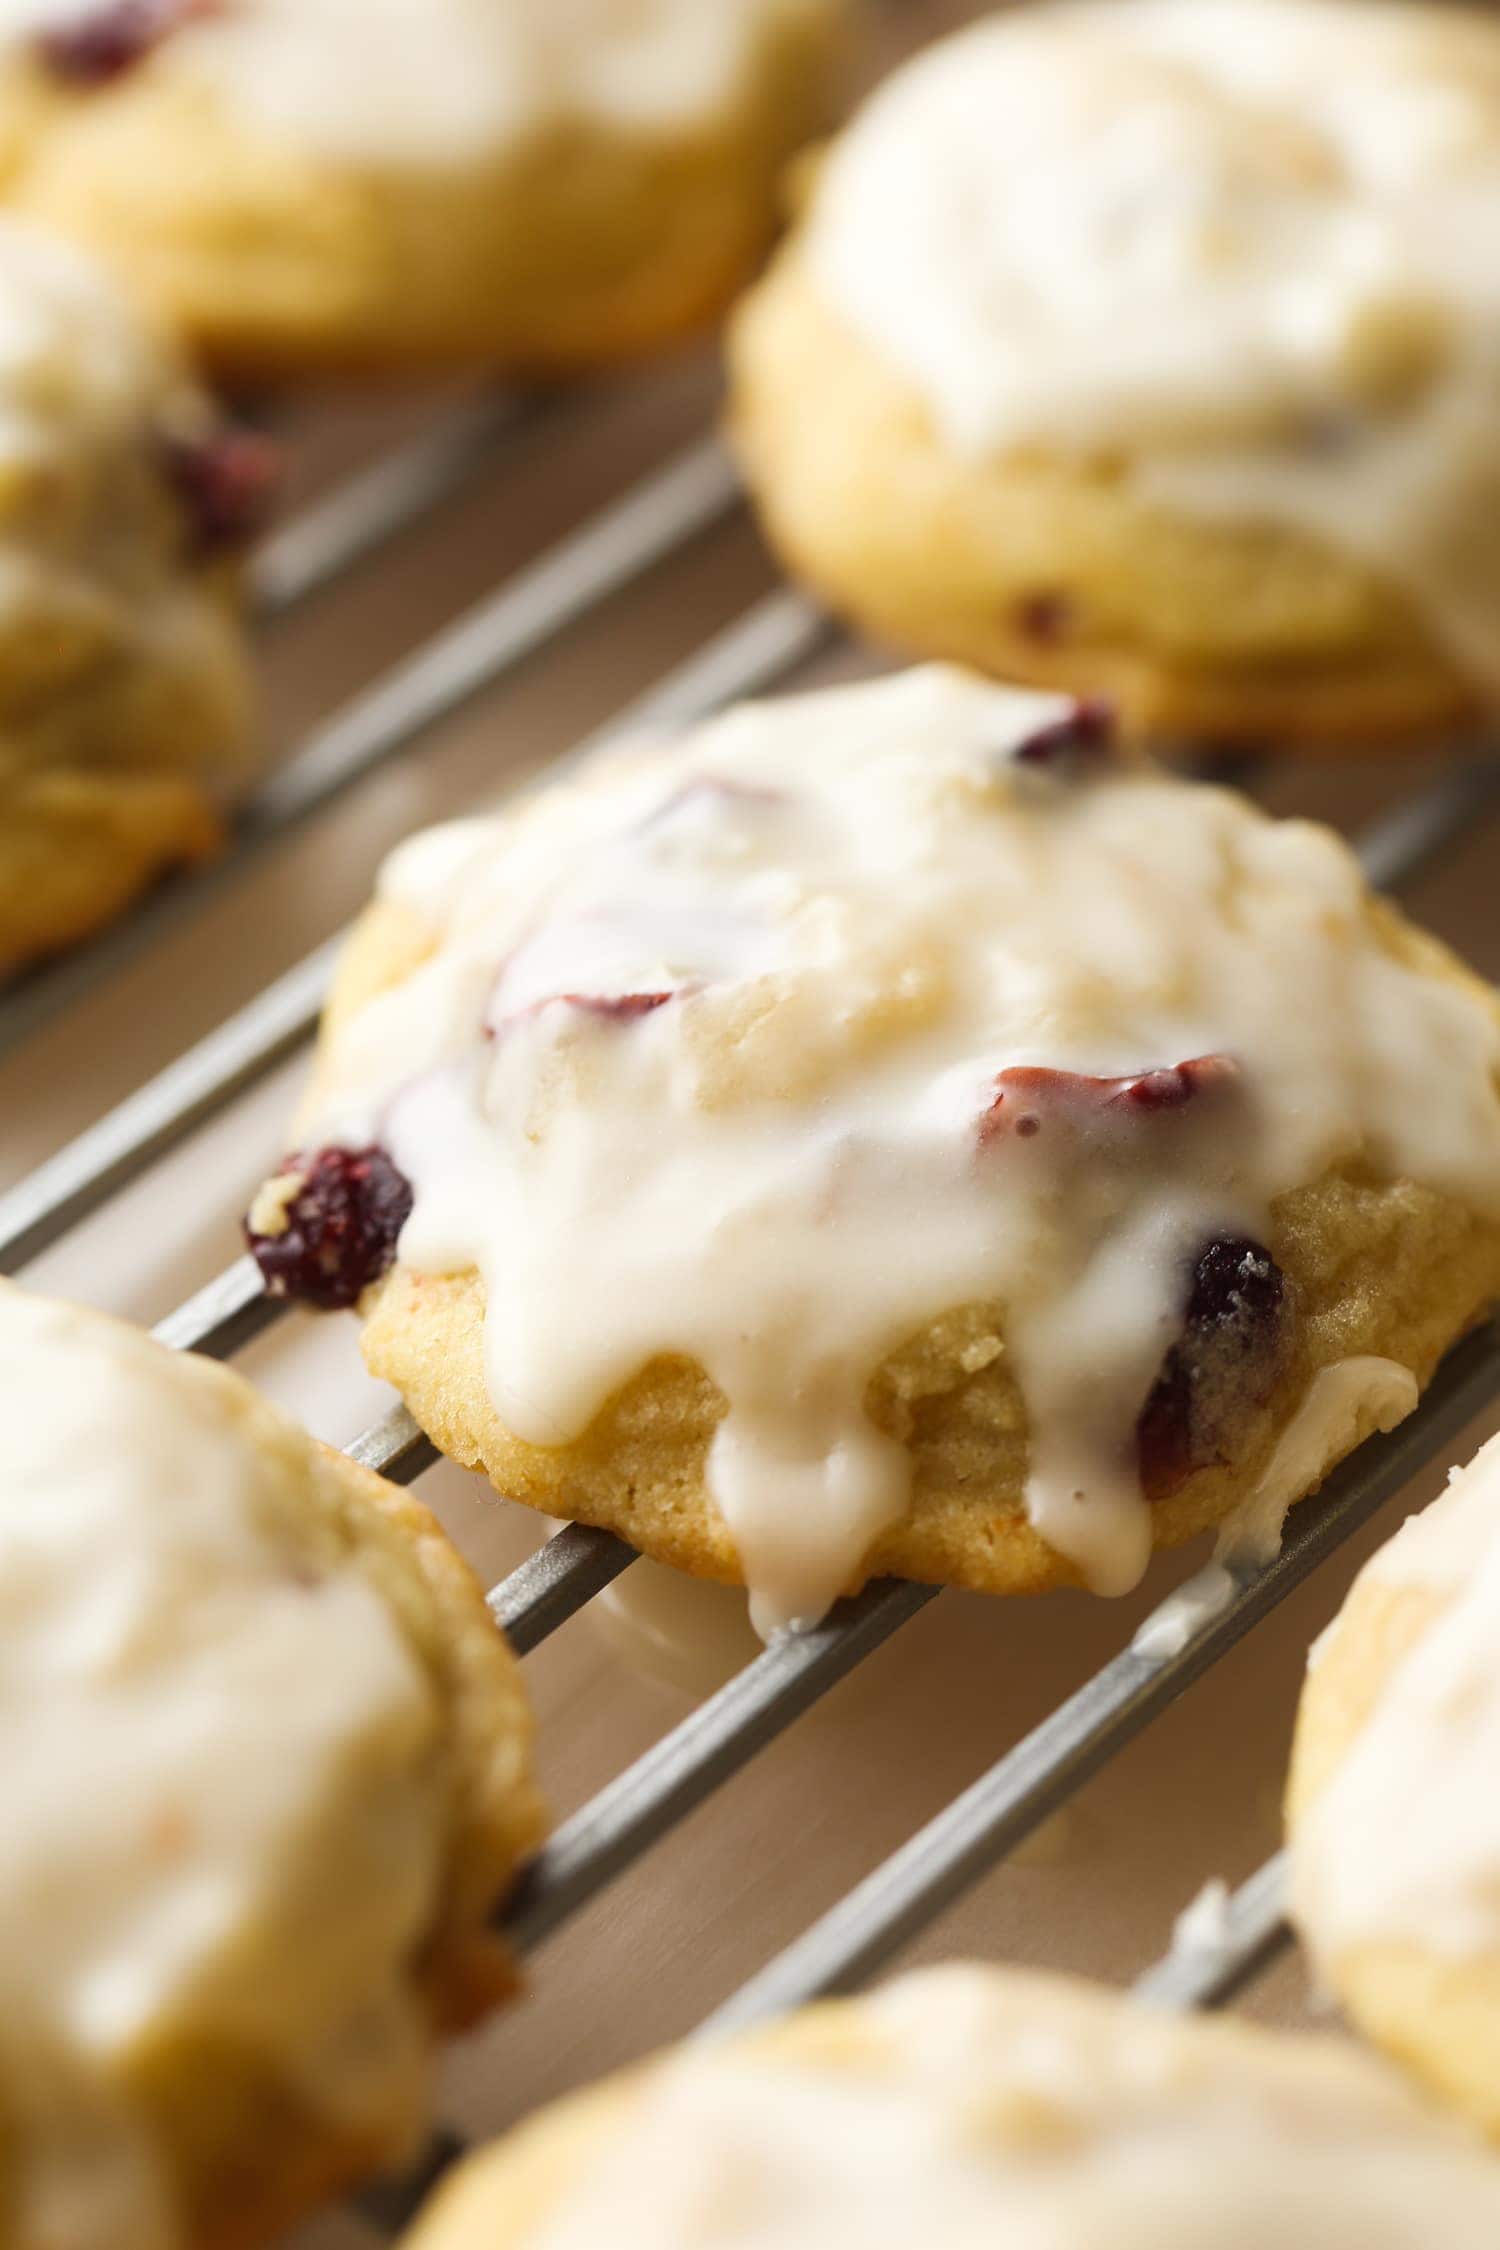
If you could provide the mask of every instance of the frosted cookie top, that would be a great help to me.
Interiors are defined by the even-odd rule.
[[[836,146],[820,178],[805,234],[808,268],[821,295],[919,389],[948,442],[974,456],[1039,446],[1084,458],[1124,456],[1144,495],[1172,506],[1304,529],[1403,585],[1458,662],[1500,695],[1500,26],[1470,10],[1321,0],[1113,0],[991,18],[927,51],[887,83]]]
[[[0,2042],[0,2125],[11,2101],[57,2131],[97,2132],[101,2157],[85,2183],[116,2206],[90,2225],[17,2238],[157,2246],[163,2235],[155,2151],[118,2096],[144,2057],[180,2046],[254,2056],[338,2136],[388,2135],[410,2112],[427,2035],[411,1967],[435,1918],[446,1849],[439,1698],[373,1584],[331,1534],[320,1546],[305,1509],[306,1441],[271,1417],[249,1430],[242,1387],[101,1317],[29,1298],[6,1284],[0,1287],[0,1761],[7,1802],[0,1830],[0,1925],[9,1934],[0,1992],[8,2028],[34,2017],[42,2044],[12,2088],[9,2038]],[[61,2196],[39,2142],[24,2138],[17,2162],[36,2168],[35,2194]],[[43,2100],[56,2078],[55,2119]]]
[[[415,1195],[398,1254],[418,1271],[479,1270],[487,1287],[486,1377],[499,1418],[519,1438],[549,1447],[576,1439],[619,1387],[660,1354],[697,1360],[727,1401],[707,1462],[710,1490],[736,1545],[763,1628],[819,1615],[910,1501],[910,1456],[867,1417],[866,1389],[886,1357],[953,1308],[995,1303],[1030,1428],[1030,1520],[1101,1591],[1133,1584],[1152,1543],[1144,1486],[1169,1490],[1196,1465],[1167,1355],[1201,1308],[1234,1324],[1236,1381],[1268,1393],[1280,1366],[1289,1306],[1265,1241],[1273,1198],[1346,1162],[1426,1182],[1487,1213],[1500,1209],[1500,1026],[1485,994],[1405,949],[1373,914],[1355,860],[1335,837],[1126,757],[1102,712],[934,668],[824,694],[739,709],[664,752],[616,756],[506,817],[431,832],[395,854],[381,889],[434,935],[431,957],[333,1032],[303,1145],[384,1150]]]
[[[833,13],[837,0],[448,0],[221,0],[210,8],[173,0],[143,11],[123,0],[0,0],[0,31],[35,43],[60,76],[87,85],[164,71],[211,89],[272,132],[339,159],[446,165],[489,155],[560,123],[578,120],[647,131],[695,126],[731,105],[767,39]]]
[[[737,2046],[686,2052],[654,2069],[625,2100],[606,2145],[575,2157],[557,2210],[505,2237],[531,2250],[789,2250],[901,2250],[936,2242],[951,2250],[1201,2250],[1357,2250],[1489,2250],[1500,2222],[1500,2173],[1487,2151],[1425,2110],[1379,2067],[1332,2040],[1283,2038],[1132,2007],[1114,1996],[1054,1980],[951,1967],[911,1976],[842,2011],[820,2043],[816,2016]],[[423,2244],[442,2245],[441,2202]]]
[[[1360,1583],[1429,1600],[1437,1614],[1380,1682],[1373,1706],[1342,1761],[1297,1824],[1293,1859],[1292,1908],[1315,1954],[1328,1963],[1369,1942],[1409,1943],[1440,1955],[1463,1957],[1500,1951],[1500,1810],[1491,1781],[1500,1760],[1500,1682],[1494,1653],[1500,1642],[1500,1438],[1495,1438],[1453,1477],[1448,1492],[1405,1526],[1365,1567]],[[1372,1669],[1382,1658],[1373,1643],[1368,1653]]]
[[[39,567],[51,568],[70,537],[82,542],[101,529],[101,513],[112,508],[116,544],[123,519],[147,517],[141,488],[153,480],[180,484],[179,497],[190,508],[188,454],[205,452],[223,428],[210,402],[112,279],[83,252],[28,224],[0,218],[0,568],[28,540],[35,541]],[[141,581],[155,559],[145,521],[127,569]],[[178,563],[204,525],[189,522],[187,539],[155,538],[163,559]]]
[[[65,465],[74,451],[98,454],[143,429],[165,402],[189,389],[181,371],[111,281],[83,254],[41,231],[0,219],[0,460],[44,458]]]

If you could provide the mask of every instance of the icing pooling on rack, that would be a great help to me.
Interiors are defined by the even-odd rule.
[[[1500,696],[1500,28],[1472,12],[1317,0],[1114,0],[984,23],[928,51],[879,93],[824,167],[806,234],[810,269],[824,297],[919,388],[951,444],[974,455],[1030,446],[1123,459],[1143,495],[1194,512],[1286,524],[1357,556],[1405,589],[1457,662]]]
[[[1146,2250],[1356,2250],[1491,2250],[1500,2222],[1500,2174],[1485,2150],[1426,2110],[1377,2065],[1328,2040],[1293,2041],[1140,2009],[1078,1986],[951,1966],[900,1980],[851,2011],[841,2062],[801,2060],[744,2049],[694,2050],[666,2063],[635,2093],[607,2143],[582,2164],[554,2213],[526,2233],[534,2250],[804,2250],[908,2250],[917,2242],[957,2250],[1070,2250],[1084,2244]]]
[[[101,1319],[0,1288],[0,1738],[7,1804],[0,1832],[0,1928],[27,1933],[0,1969],[0,2117],[18,2100],[51,2132],[47,2087],[58,2077],[57,2115],[97,2123],[88,2181],[110,2203],[109,2224],[31,2238],[154,2250],[163,2238],[130,2097],[142,2056],[175,2039],[219,2042],[252,2054],[337,2129],[383,2136],[403,2125],[419,2092],[425,2025],[410,1986],[410,1963],[432,1921],[444,1847],[433,1772],[441,1719],[433,1690],[369,1580],[286,1530],[287,1468],[240,1424],[224,1378]],[[27,2092],[12,2096],[10,2049],[17,2022],[34,2013],[43,2045],[14,2058]],[[63,2191],[42,2166],[32,2186],[48,2202]],[[63,2091],[75,2080],[91,2097],[81,2110]]]
[[[700,125],[732,105],[767,43],[830,14],[835,0],[221,0],[221,4],[177,25],[138,72],[169,71],[185,81],[197,80],[283,135],[342,159],[443,166],[496,152],[574,120],[630,130],[671,131]],[[0,34],[24,37],[77,24],[99,0],[0,0]]]
[[[1495,1662],[1500,1633],[1500,1439],[1492,1439],[1455,1478],[1446,1494],[1407,1524],[1368,1564],[1363,1575],[1394,1595],[1428,1599],[1437,1613],[1383,1683],[1371,1713],[1332,1777],[1304,1814],[1294,1839],[1292,1901],[1294,1915],[1317,1955],[1329,1963],[1363,1943],[1407,1941],[1435,1953],[1465,1957],[1500,1951],[1500,1810],[1493,1778],[1500,1766],[1500,1681]]]
[[[513,1433],[545,1447],[576,1439],[616,1390],[661,1354],[684,1354],[705,1368],[726,1401],[706,1470],[766,1628],[820,1614],[910,1502],[910,1456],[866,1414],[869,1383],[887,1357],[951,1309],[994,1303],[1030,1427],[1030,1520],[1101,1591],[1134,1584],[1152,1540],[1132,1450],[1135,1421],[1182,1319],[1187,1269],[1208,1240],[1264,1232],[1273,1197],[1353,1157],[1493,1209],[1500,1189],[1495,1016],[1465,987],[1408,969],[1379,938],[1354,859],[1332,835],[1092,747],[1034,763],[1013,753],[1072,725],[1070,706],[935,669],[729,714],[676,750],[614,758],[509,818],[435,831],[395,855],[381,888],[441,937],[423,967],[353,1015],[334,1039],[304,1142],[382,1143],[416,1191],[398,1254],[419,1271],[479,1271],[487,1287],[486,1371],[496,1411]],[[1093,1082],[1204,1059],[1191,1098],[1138,1105]]]

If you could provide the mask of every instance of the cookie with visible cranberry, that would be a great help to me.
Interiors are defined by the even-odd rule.
[[[221,371],[273,378],[475,363],[544,374],[585,369],[658,349],[710,323],[747,275],[775,229],[781,166],[826,117],[840,0],[658,0],[624,10],[607,0],[550,8],[528,0],[234,0],[36,0],[0,47],[0,198],[96,248]]]
[[[76,249],[0,219],[0,316],[10,341],[0,371],[0,950],[0,974],[100,927],[161,872],[217,848],[225,809],[251,767],[252,697],[240,610],[238,557],[263,520],[277,477],[274,449],[258,434],[231,428],[106,276]]]
[[[1075,4],[999,11],[919,55],[880,90],[823,161],[791,239],[737,316],[731,334],[733,436],[770,537],[830,603],[897,646],[1077,693],[1103,693],[1164,738],[1332,748],[1411,743],[1484,722],[1500,701],[1499,304],[1489,282],[1500,239],[1500,24],[1476,9],[1344,0],[1075,0]]]
[[[1442,1352],[1500,1289],[1500,1007],[1486,986],[1369,892],[1351,852],[1331,833],[1169,774],[1139,755],[1101,710],[935,668],[732,711],[672,745],[613,756],[508,813],[416,837],[391,862],[344,955],[290,1157],[250,1212],[251,1241],[271,1287],[315,1304],[359,1302],[365,1354],[443,1450],[543,1512],[607,1525],[661,1561],[748,1586],[764,1629],[808,1620],[879,1571],[1006,1592],[1076,1581],[1117,1593],[1135,1582],[1152,1551],[1219,1524],[1259,1543],[1355,1442],[1408,1409]]]

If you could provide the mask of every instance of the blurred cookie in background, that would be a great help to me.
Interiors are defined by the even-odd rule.
[[[1480,720],[1500,699],[1500,25],[1477,10],[1336,0],[1121,0],[1006,12],[931,48],[891,78],[826,157],[793,237],[734,325],[733,433],[770,534],[786,559],[845,613],[895,644],[1077,692],[1103,692],[1160,736],[1334,747],[1411,741]]]
[[[11,219],[0,219],[0,973],[97,929],[164,869],[215,849],[225,809],[252,766],[253,700],[241,612],[239,556],[265,515],[276,477],[276,451],[262,436],[230,426],[111,278],[76,248]]]
[[[1492,2136],[1500,2134],[1500,1830],[1493,1781],[1500,1740],[1500,1439],[1493,1439],[1453,1478],[1448,1492],[1407,1523],[1365,1566],[1332,1626],[1314,1647],[1300,1708],[1289,1794],[1292,1914],[1321,1978],[1359,2028],[1474,2117]]]
[[[424,2123],[433,2040],[470,2022],[510,1988],[512,1968],[490,1916],[543,1826],[531,1773],[531,1726],[517,1668],[472,1575],[422,1506],[355,1463],[316,1444],[224,1368],[164,1348],[120,1323],[0,1285],[0,1738],[7,1801],[0,1849],[0,2239],[13,2250],[239,2250],[375,2166],[408,2157]]]
[[[549,375],[651,352],[714,319],[764,248],[776,223],[782,164],[825,121],[843,0],[240,0],[10,0],[0,61],[0,197],[100,249],[216,370],[243,378],[373,372],[471,362]]]
[[[1048,2250],[1190,2245],[1199,2250],[1414,2250],[1489,2250],[1500,2222],[1500,2168],[1481,2145],[1415,2100],[1394,2075],[1337,2039],[1285,2037],[1237,2023],[1151,2011],[1098,1987],[1024,1972],[956,1964],[912,1974],[858,1999],[817,2006],[730,2040],[698,2042],[553,2107],[460,2167],[407,2238],[409,2250],[772,2250],[858,2243],[862,2250]]]

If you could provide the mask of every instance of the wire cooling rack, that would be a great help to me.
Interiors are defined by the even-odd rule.
[[[1392,1435],[1368,1442],[1293,1519],[1276,1560],[1232,1575],[1216,1603],[1168,1608],[721,2006],[703,2028],[713,2035],[819,1995],[852,1989],[892,1959],[948,1905],[1059,1810],[1500,1397],[1500,1328],[1485,1326],[1451,1351],[1417,1412]],[[0,1048],[19,1046],[226,897],[260,859],[387,762],[420,756],[442,720],[511,676],[744,506],[732,467],[711,428],[697,427],[622,494],[578,522],[312,729],[246,808],[227,858],[169,884],[106,936],[0,994]],[[523,1956],[544,1943],[940,1595],[927,1586],[877,1581],[813,1631],[762,1652],[560,1825],[526,1875],[504,1914],[509,1939]],[[269,1076],[311,1038],[334,947],[325,943],[0,1197],[0,1272],[20,1272]],[[484,395],[451,405],[290,521],[261,554],[253,587],[262,629],[275,634],[378,555],[455,505],[483,473],[509,478],[540,446],[566,445],[592,409],[587,398],[562,406]],[[776,588],[755,601],[605,728],[692,721],[738,697],[792,686],[840,644],[836,627],[799,593]],[[1497,813],[1500,763],[1472,749],[1433,760],[1415,791],[1388,800],[1354,839],[1371,878],[1390,889],[1408,886]],[[1179,2006],[1215,2006],[1239,1991],[1287,1945],[1279,1858],[1228,1897],[1211,1933],[1188,1929],[1140,1984],[1150,1999]],[[493,1588],[490,1607],[523,1656],[557,1633],[636,1560],[611,1534],[570,1526]],[[157,1327],[172,1346],[228,1359],[285,1317],[241,1257]],[[434,1449],[398,1407],[353,1440],[350,1453],[406,1484],[433,1465]],[[418,2174],[363,2200],[366,2218],[393,2228],[457,2144],[444,2136]]]

